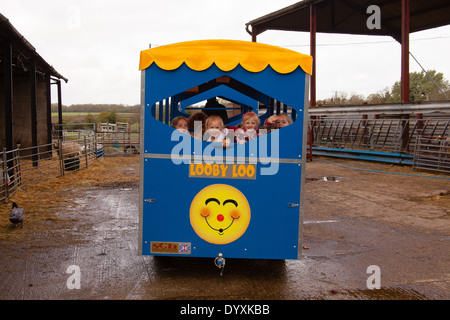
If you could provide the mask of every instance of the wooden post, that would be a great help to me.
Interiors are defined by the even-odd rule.
[[[58,127],[59,132],[58,136],[60,140],[61,139],[63,138],[63,131],[62,133],[63,127],[62,106],[62,102],[61,85],[61,80],[59,79],[57,80],[56,81],[57,87],[58,105],[58,122],[59,126]]]
[[[59,155],[60,168],[61,176],[64,176],[65,172],[64,163],[62,145],[62,141],[59,137],[58,141]]]
[[[84,147],[85,156],[86,168],[88,168],[88,158],[87,145],[86,136],[84,136],[84,145],[85,149]]]
[[[31,124],[31,128],[32,146],[34,151],[32,155],[32,163],[33,167],[38,167],[39,163],[39,149],[37,141],[37,104],[36,81],[36,66],[34,58],[32,58],[30,66],[30,104]]]
[[[9,181],[8,170],[6,153],[7,149],[5,148],[3,148],[2,159],[3,169],[3,178],[5,193],[6,200],[9,201]]]
[[[3,69],[4,103],[4,125],[6,148],[7,150],[11,150],[13,147],[14,134],[13,133],[13,99],[12,76],[13,78],[12,69],[12,47],[9,42],[5,41],[3,45],[3,55],[2,59]]]
[[[47,127],[47,144],[48,144],[47,148],[45,158],[51,158],[52,154],[52,128],[51,107],[51,81],[50,74],[46,72],[45,76],[46,90],[46,103]]]

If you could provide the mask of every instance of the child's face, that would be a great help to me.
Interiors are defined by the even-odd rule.
[[[286,116],[279,116],[277,120],[278,124],[278,128],[282,128],[288,126],[290,124]]]
[[[222,130],[222,123],[218,120],[214,120],[210,122],[208,128],[205,129],[208,129]]]
[[[243,126],[244,130],[254,129],[256,130],[258,125],[257,121],[251,118],[243,122]]]
[[[180,130],[187,130],[188,128],[187,121],[180,120],[175,127],[175,129]]]

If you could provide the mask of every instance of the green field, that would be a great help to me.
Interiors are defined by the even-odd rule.
[[[63,121],[76,122],[81,123],[79,122],[83,122],[87,115],[91,115],[95,118],[97,118],[100,114],[100,112],[64,112],[62,113],[63,119]],[[117,121],[122,122],[137,122],[139,118],[138,114],[132,113],[117,113],[116,116]],[[51,113],[52,117],[52,121],[56,121],[58,118],[58,114],[57,112],[53,112]]]
[[[97,116],[101,113],[99,112],[63,112],[63,117],[73,117],[71,116],[77,117],[82,116],[86,116],[89,114],[94,115],[92,116]],[[117,113],[117,116],[122,117],[129,117],[134,114],[132,113]],[[58,112],[52,112],[51,115],[52,117],[56,117],[58,116]]]

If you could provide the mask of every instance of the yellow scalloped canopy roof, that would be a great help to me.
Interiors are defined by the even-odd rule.
[[[259,72],[265,69],[269,65],[276,71],[283,74],[293,72],[299,65],[306,73],[311,74],[312,66],[312,57],[287,49],[275,46],[253,42],[233,40],[198,40],[167,45],[141,51],[139,69],[142,70],[147,68],[154,63],[159,67],[165,70],[174,70],[180,67],[184,62],[191,69],[197,71],[202,71],[208,68],[214,63],[217,67],[223,71],[231,71],[239,64],[245,69],[250,72]]]

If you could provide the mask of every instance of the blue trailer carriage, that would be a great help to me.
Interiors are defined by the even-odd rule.
[[[197,257],[213,257],[220,268],[223,258],[268,259],[300,259],[302,244],[302,220],[304,172],[306,159],[309,75],[313,58],[284,48],[252,42],[228,40],[198,40],[168,45],[142,51],[140,58],[141,82],[141,124],[139,250],[142,255]],[[208,142],[178,131],[169,125],[172,119],[178,116],[188,117],[187,111],[196,103],[219,96],[240,106],[240,113],[230,117],[225,125],[232,131],[246,111],[253,111],[259,115],[262,124],[272,114],[286,113],[295,121],[287,127],[271,131],[243,144],[231,142],[226,148],[220,143]]]

